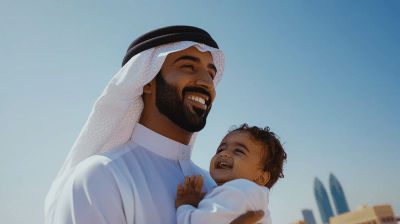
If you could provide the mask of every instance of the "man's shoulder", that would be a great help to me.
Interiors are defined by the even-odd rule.
[[[73,182],[87,182],[87,181],[105,177],[106,176],[113,176],[111,170],[109,169],[109,165],[111,161],[113,160],[109,158],[101,155],[95,155],[86,159],[77,165],[74,171],[73,179],[74,177],[75,181]]]
[[[126,154],[139,145],[133,141],[128,141],[128,142],[111,150],[98,155],[104,157],[104,159],[108,159],[111,161],[115,160]],[[98,159],[100,159],[99,157]]]
[[[118,163],[119,159],[125,155],[131,150],[134,145],[126,143],[114,149],[104,153],[98,155],[94,155],[84,160],[78,164],[75,170],[75,174],[81,177],[97,176],[102,175],[108,175],[112,174],[112,170],[111,166],[115,167],[110,164]]]

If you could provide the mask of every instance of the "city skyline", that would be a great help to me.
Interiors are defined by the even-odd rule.
[[[328,195],[321,181],[316,177],[315,176],[314,183],[314,192],[316,201],[318,205],[319,212],[323,223],[329,223],[329,218],[334,216],[334,215]]]
[[[341,185],[337,178],[335,177],[333,173],[330,173],[329,180],[329,185],[331,194],[336,212],[337,215],[350,211],[349,210],[348,204],[346,199],[345,194]]]
[[[302,212],[304,219],[304,220],[306,223],[307,224],[316,224],[314,216],[312,210],[307,209],[303,209]]]

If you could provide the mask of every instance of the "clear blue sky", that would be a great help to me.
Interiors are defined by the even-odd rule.
[[[0,165],[0,223],[43,223],[43,203],[48,190],[91,111],[92,106],[112,77],[118,72],[127,47],[138,36],[153,29],[170,25],[190,25],[202,28],[210,33],[225,53],[226,65],[224,76],[217,89],[217,96],[205,128],[198,136],[193,155],[194,162],[206,169],[221,140],[231,126],[246,123],[259,126],[268,126],[280,136],[288,156],[284,171],[285,178],[278,181],[271,191],[270,204],[272,219],[275,224],[285,224],[302,219],[301,209],[312,209],[318,224],[321,220],[313,192],[313,181],[317,175],[329,193],[328,179],[330,171],[334,173],[343,187],[351,210],[360,205],[392,204],[396,216],[400,215],[400,2],[395,0],[335,1],[160,1],[78,1],[23,0],[19,1],[1,1],[0,6],[0,69],[0,147],[2,155]]]

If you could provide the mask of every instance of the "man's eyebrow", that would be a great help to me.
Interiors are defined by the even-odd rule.
[[[201,61],[199,58],[187,55],[183,55],[185,56],[182,56],[175,60],[173,63],[174,64],[179,61],[182,60],[191,60],[198,63]],[[207,65],[207,67],[212,69],[216,72],[214,73],[217,73],[217,69],[215,65],[210,63],[210,64]]]
[[[200,59],[196,57],[185,55],[186,56],[182,56],[177,59],[173,62],[173,64],[177,62],[177,61],[184,60],[191,60],[195,62],[200,62]]]

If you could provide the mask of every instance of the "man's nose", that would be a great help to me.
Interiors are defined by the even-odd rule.
[[[210,91],[214,89],[215,88],[214,85],[212,76],[207,72],[209,71],[202,69],[204,70],[199,71],[198,77],[195,83],[197,84],[195,85],[201,86],[207,90],[208,91]]]

